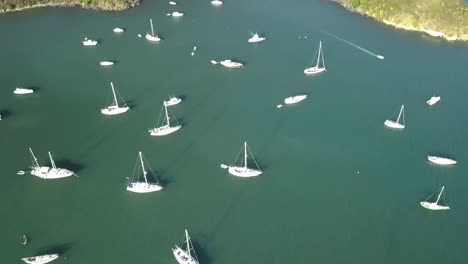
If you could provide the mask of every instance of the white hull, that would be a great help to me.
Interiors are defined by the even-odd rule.
[[[81,43],[85,46],[93,46],[97,45],[98,42],[97,41],[85,38],[85,40]]]
[[[43,166],[45,167],[36,167],[32,169],[31,174],[31,175],[39,177],[45,179],[56,179],[68,177],[73,175],[74,173],[75,172],[66,169],[60,168],[53,168],[47,167]]]
[[[129,109],[129,107],[128,106],[122,107],[109,106],[109,107],[102,109],[101,108],[101,113],[105,115],[115,115],[127,112]]]
[[[238,62],[234,62],[230,60],[222,60],[224,61],[220,61],[220,64],[225,67],[228,68],[242,68],[243,66],[243,64]]]
[[[115,28],[114,27],[113,32],[117,33],[121,33],[124,32],[124,29],[120,28]]]
[[[158,36],[154,36],[150,34],[146,34],[145,38],[150,41],[157,42],[159,42],[161,40]]]
[[[433,156],[428,156],[428,160],[433,163],[441,165],[453,165],[457,163],[457,161],[451,159],[439,157]]]
[[[307,68],[304,70],[304,74],[308,75],[312,75],[324,72],[325,70],[326,72],[326,69],[322,67],[319,67],[315,66],[313,67]]]
[[[171,5],[176,5],[178,3],[171,1],[168,3]]]
[[[127,191],[138,193],[146,193],[159,191],[163,189],[163,187],[159,185],[154,183],[138,182],[129,182],[127,185]]]
[[[298,96],[289,97],[284,100],[285,104],[294,104],[299,102],[307,98],[307,95],[296,95]]]
[[[174,256],[179,264],[198,264],[198,261],[187,253],[186,251],[177,246],[176,247],[173,251]]]
[[[251,43],[257,43],[265,40],[267,38],[263,37],[259,37],[258,34],[254,34],[251,38],[248,39],[248,42]]]
[[[164,101],[164,105],[166,106],[170,106],[179,104],[182,100],[178,98],[174,97],[171,97],[173,98],[169,98],[171,99],[167,101]]]
[[[219,6],[223,4],[223,2],[219,0],[215,0],[211,1],[211,4],[217,6]]]
[[[425,208],[431,210],[448,210],[451,208],[447,206],[443,206],[436,204],[438,203],[432,203],[425,201],[421,202],[420,201],[420,205]]]
[[[174,17],[179,17],[184,16],[184,14],[180,12],[173,12],[171,15]]]
[[[101,61],[100,64],[102,66],[110,66],[114,64],[114,62],[110,61]]]
[[[391,120],[386,120],[384,123],[384,125],[390,128],[399,129],[403,129],[405,126],[401,124]]]
[[[149,130],[151,136],[162,136],[170,134],[180,129],[181,127],[180,125],[172,127],[170,126],[164,125],[166,126],[157,127],[159,128],[154,128]]]
[[[22,259],[25,263],[34,264],[44,264],[52,261],[58,258],[60,256],[57,254],[52,254],[48,255],[45,255],[32,257],[22,258]]]
[[[440,101],[441,97],[439,96],[435,97],[437,96],[434,96],[432,97],[428,100],[425,102],[430,106],[431,106],[435,104]]]
[[[229,166],[228,168],[228,172],[232,175],[239,177],[253,177],[258,176],[263,173],[262,172],[262,171],[257,170],[243,167],[233,166]]]
[[[25,94],[30,94],[34,92],[34,90],[25,88],[17,88],[14,90],[14,94],[22,95]]]

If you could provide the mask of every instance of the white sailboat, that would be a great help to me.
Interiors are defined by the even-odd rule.
[[[183,99],[178,98],[173,95],[174,96],[171,96],[169,100],[166,101],[166,100],[163,102],[165,106],[171,106],[179,104],[182,100]]]
[[[109,106],[105,108],[101,109],[101,113],[105,115],[115,115],[120,114],[126,112],[130,109],[124,102],[122,106],[119,106],[114,87],[112,81],[111,83],[111,88],[113,96],[113,103]]]
[[[390,127],[388,128],[403,129],[405,126],[404,107],[404,105],[402,105],[398,116],[396,121],[388,119],[384,122],[385,126]],[[403,115],[403,121],[404,122],[400,123],[400,119]]]
[[[431,210],[448,210],[451,208],[448,206],[443,206],[438,204],[444,190],[444,185],[441,189],[440,193],[438,194],[437,199],[436,201],[432,203],[427,201],[428,199],[434,195],[434,194],[430,196],[424,201],[420,202],[420,205],[425,208]]]
[[[180,247],[176,244],[174,249],[173,247],[172,249],[174,256],[179,264],[197,264],[199,263],[197,258],[187,230],[185,228],[185,240],[186,248],[184,249]]]
[[[21,88],[17,87],[14,91],[14,95],[15,94],[21,95],[34,93],[34,90],[32,89],[25,88]]]
[[[431,106],[439,102],[441,98],[440,96],[435,96],[435,95],[433,96],[428,100],[425,102],[430,106]]]
[[[82,40],[82,44],[85,46],[93,46],[97,45],[98,41],[86,38],[85,38],[83,42]]]
[[[317,62],[315,66],[312,66],[304,70],[304,74],[308,75],[312,75],[320,73],[326,71],[325,63],[323,53],[322,47],[322,43],[320,40],[319,45],[318,54],[317,58]],[[323,66],[320,66],[320,62],[322,59],[322,62]]]
[[[240,177],[253,177],[258,176],[263,173],[262,172],[259,168],[259,167],[254,158],[253,159],[253,155],[248,148],[248,146],[246,142],[245,141],[243,146],[244,152],[244,158],[241,163],[242,164],[236,165],[229,165],[221,164],[222,169],[223,168],[228,169],[228,172],[232,175]],[[248,165],[248,151],[252,157],[257,168],[258,169],[249,168]],[[236,162],[234,163],[237,163],[237,159]],[[242,148],[241,151],[242,153]]]
[[[457,163],[457,162],[458,161],[447,158],[435,156],[428,155],[428,160],[433,163],[440,165],[453,165]]]
[[[152,19],[150,19],[151,30],[151,34],[147,33],[145,37],[147,40],[155,42],[159,42],[161,40],[158,36],[154,34],[154,30],[153,26]]]
[[[145,168],[144,163],[142,152],[139,152],[139,163],[137,159],[137,165],[135,170],[134,173],[136,176],[134,180],[129,180],[128,184],[127,185],[127,191],[138,193],[146,193],[158,191],[162,190],[163,188],[162,186],[156,183],[154,183],[148,182],[147,176],[147,172]],[[139,179],[139,175],[140,167],[141,165],[141,170],[143,174],[144,181],[138,181]]]
[[[74,172],[70,170],[61,168],[57,168],[50,152],[48,152],[51,164],[52,167],[43,166],[41,167],[38,163],[37,159],[34,154],[31,148],[29,148],[31,156],[32,156],[32,166],[31,175],[39,177],[45,179],[55,179],[67,177],[74,175]]]
[[[288,97],[284,99],[285,104],[294,104],[306,99],[307,97],[307,95],[295,95],[297,96]]]
[[[165,115],[165,124],[162,125],[158,127],[153,128],[149,130],[151,136],[162,136],[170,134],[180,129],[181,127],[181,125],[171,126],[170,121],[170,119],[168,113],[167,107],[164,103]]]
[[[32,264],[43,264],[48,263],[58,258],[60,256],[57,254],[48,254],[46,255],[37,256],[22,258],[22,259],[25,263]]]

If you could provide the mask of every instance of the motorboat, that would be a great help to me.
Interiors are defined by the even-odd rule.
[[[180,17],[184,15],[184,13],[178,12],[176,11],[171,14],[173,17]]]
[[[14,90],[14,94],[16,94],[21,95],[34,93],[34,90],[33,89],[23,88],[17,88]]]
[[[239,62],[235,62],[231,60],[225,60],[218,62],[223,66],[227,68],[242,68],[243,66],[243,64]]]
[[[428,158],[428,162],[429,161],[436,164],[441,165],[453,165],[457,163],[457,161],[447,158],[435,156],[430,156],[429,154]]]
[[[307,98],[307,95],[297,95],[295,96],[290,97],[286,98],[285,97],[284,103],[287,104],[294,104],[299,102]]]
[[[170,106],[178,104],[183,100],[174,96],[173,96],[168,100],[163,102],[165,106]]]
[[[211,4],[215,6],[219,6],[223,4],[223,1],[218,0],[215,0],[211,1]]]
[[[110,61],[101,61],[100,64],[102,66],[110,66],[114,64],[114,62]]]
[[[431,106],[439,102],[441,98],[440,96],[435,96],[435,95],[433,96],[428,100],[425,102],[430,106]]]
[[[85,46],[93,46],[97,45],[98,41],[86,38],[85,38],[83,42],[82,40],[82,44]]]
[[[116,28],[113,29],[113,32],[117,33],[121,33],[124,32],[124,29],[116,27]]]
[[[251,43],[257,43],[265,40],[266,39],[265,37],[261,37],[256,33],[254,34],[253,34],[251,38],[248,39],[248,42]]]

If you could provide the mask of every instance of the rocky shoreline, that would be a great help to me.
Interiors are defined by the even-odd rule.
[[[386,19],[381,18],[376,16],[369,12],[358,7],[358,8],[353,7],[352,0],[327,0],[337,4],[352,12],[369,17],[377,21],[396,28],[401,29],[412,31],[424,32],[433,37],[442,38],[448,41],[468,41],[468,32],[461,34],[455,35],[450,33],[444,32],[440,32],[434,29],[429,25],[425,26],[423,22],[415,23],[414,21],[412,24],[406,23],[397,22],[398,19],[393,19],[391,16]]]
[[[123,11],[128,9],[139,5],[140,1],[138,0],[124,1],[126,0],[117,0],[111,5],[106,5],[98,1],[92,2],[90,0],[90,4],[85,4],[81,1],[77,0],[76,2],[70,1],[65,1],[61,2],[59,1],[55,2],[53,1],[41,3],[39,4],[27,5],[19,7],[7,8],[0,9],[0,13],[6,13],[17,12],[25,10],[37,8],[52,7],[79,7],[85,9],[100,11]]]

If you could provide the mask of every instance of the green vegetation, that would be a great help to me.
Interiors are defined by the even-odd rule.
[[[421,31],[425,28],[437,31],[443,32],[448,40],[468,40],[468,4],[464,3],[464,0],[332,0],[351,10],[367,15],[387,24],[408,29]]]
[[[84,8],[92,9],[105,10],[124,10],[134,6],[138,5],[139,0],[0,0],[0,12],[16,11],[29,8],[44,6],[80,6]]]

